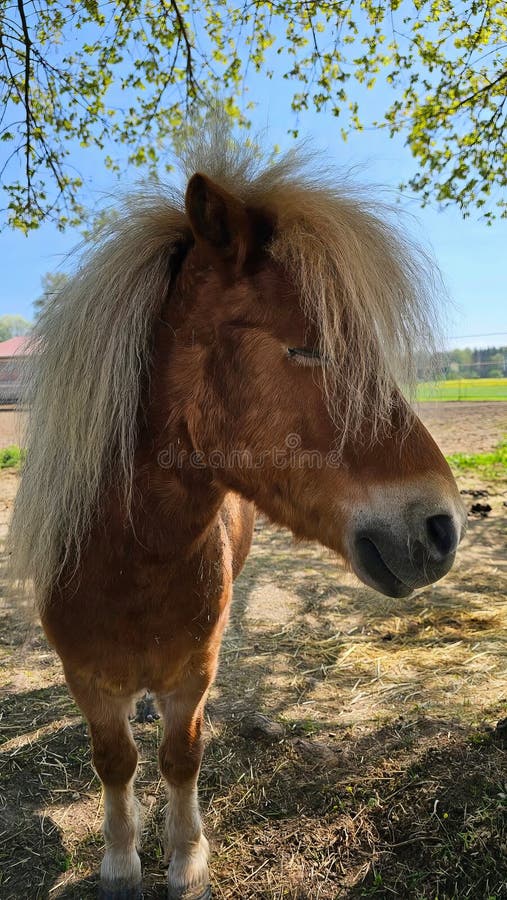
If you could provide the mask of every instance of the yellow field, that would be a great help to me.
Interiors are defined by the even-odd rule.
[[[482,379],[460,379],[437,382],[424,382],[419,384],[416,398],[420,401],[457,401],[461,400],[472,401],[507,401],[507,378],[486,378]]]

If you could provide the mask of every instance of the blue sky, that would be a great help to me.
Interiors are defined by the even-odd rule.
[[[443,275],[451,301],[447,319],[447,346],[489,346],[507,343],[507,293],[505,275],[505,257],[507,245],[507,220],[499,220],[489,227],[474,214],[465,221],[455,207],[440,209],[436,203],[422,209],[416,196],[405,193],[401,199],[401,209],[409,214],[406,224],[422,245],[431,248]],[[345,144],[340,135],[340,121],[328,113],[307,112],[299,120],[300,135],[309,137],[327,158],[346,171],[353,169],[359,182],[379,185],[392,191],[417,168],[400,136],[392,140],[384,130],[372,129],[353,135]],[[4,230],[0,235],[0,314],[16,313],[32,319],[32,302],[40,293],[41,276],[64,265],[69,252],[80,240],[80,233],[71,230],[62,235],[50,223],[25,237],[21,233]],[[292,144],[286,130],[294,126],[294,117],[290,110],[291,85],[283,80],[268,81],[252,73],[246,86],[248,99],[255,99],[258,105],[253,114],[254,127],[265,130],[267,145],[277,144],[284,149]],[[91,205],[110,205],[120,190],[120,182],[103,167],[98,151],[77,150],[70,162],[85,178],[86,189],[85,202]],[[393,95],[380,83],[377,89],[361,95],[363,118],[372,118],[387,105]],[[142,173],[134,169],[120,180],[122,193],[128,180],[134,182]]]

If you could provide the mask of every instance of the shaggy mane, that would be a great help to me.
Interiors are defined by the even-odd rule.
[[[69,560],[78,562],[79,550],[97,513],[101,489],[113,478],[129,499],[137,438],[136,427],[142,381],[150,369],[150,340],[154,321],[170,287],[171,254],[189,236],[182,192],[155,186],[126,200],[114,221],[85,249],[74,277],[42,314],[32,334],[35,350],[29,361],[25,399],[29,411],[25,442],[27,457],[8,538],[14,578],[34,580],[38,605],[43,605],[53,582]],[[204,173],[249,204],[273,210],[278,225],[269,252],[285,268],[299,292],[304,311],[317,327],[324,366],[326,394],[341,435],[341,444],[358,431],[366,416],[372,434],[379,434],[391,415],[394,382],[410,385],[415,375],[415,352],[431,347],[436,325],[433,303],[434,269],[425,256],[397,233],[391,210],[339,181],[313,156],[295,150],[268,166],[256,149],[230,140],[219,122],[198,139],[189,140],[182,162],[183,174]],[[339,415],[335,397],[341,396]]]

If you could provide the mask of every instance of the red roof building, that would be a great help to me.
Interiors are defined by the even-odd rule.
[[[31,352],[29,344],[30,339],[29,336],[16,336],[0,343],[0,358],[11,358],[17,356],[25,356]]]
[[[0,404],[9,404],[16,403],[20,399],[21,393],[23,360],[32,352],[29,336],[16,336],[0,343]]]

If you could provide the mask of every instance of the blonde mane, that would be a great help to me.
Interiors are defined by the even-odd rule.
[[[154,320],[170,287],[170,260],[176,246],[189,237],[182,193],[156,186],[125,201],[113,223],[86,248],[74,277],[42,314],[33,333],[34,350],[29,363],[25,401],[29,410],[25,443],[27,457],[8,538],[14,578],[34,580],[39,604],[43,604],[52,584],[69,559],[75,561],[96,514],[103,485],[113,482],[129,497],[137,438],[136,427],[143,379],[150,371],[150,341]],[[251,205],[273,210],[278,225],[269,252],[285,269],[300,293],[303,310],[318,328],[321,352],[326,358],[325,385],[330,407],[336,414],[343,444],[368,417],[370,432],[377,434],[391,415],[394,381],[412,382],[416,351],[431,346],[436,327],[432,301],[435,271],[424,255],[402,238],[394,226],[392,209],[374,203],[318,166],[315,156],[293,151],[272,165],[266,165],[255,148],[232,142],[219,123],[200,138],[190,140],[181,165],[186,176],[201,171]]]

